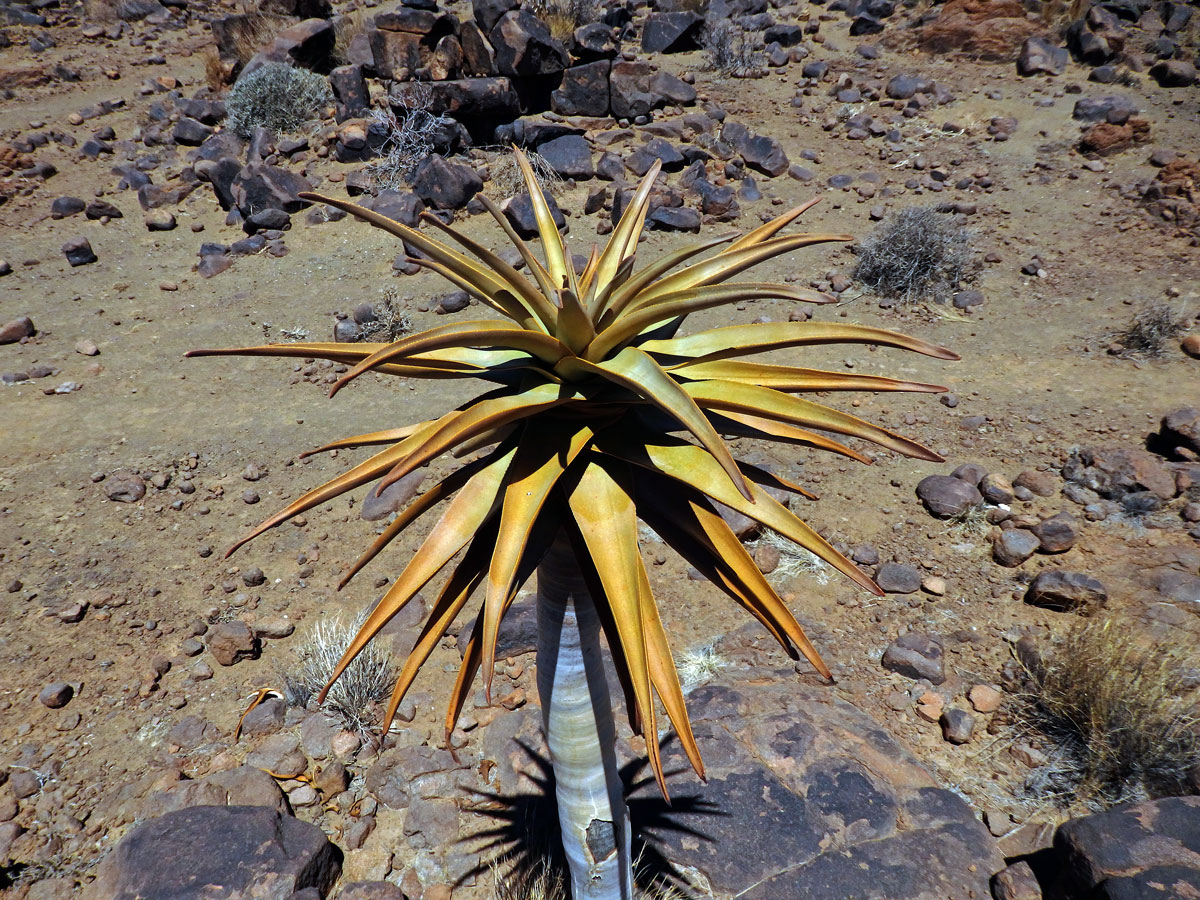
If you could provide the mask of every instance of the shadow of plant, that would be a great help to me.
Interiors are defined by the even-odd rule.
[[[535,791],[507,795],[472,788],[477,801],[465,808],[495,821],[495,826],[463,840],[483,840],[479,864],[463,876],[455,886],[494,868],[502,870],[508,880],[527,884],[545,873],[564,884],[570,882],[557,821],[558,812],[551,761],[522,740],[517,742],[537,768],[538,774],[526,774],[535,785]],[[669,803],[655,790],[647,790],[644,796],[636,796],[645,788],[653,788],[655,783],[644,757],[624,765],[619,772],[625,790],[632,828],[632,854],[635,861],[635,884],[639,892],[658,892],[682,899],[698,896],[688,880],[661,852],[662,835],[672,832],[711,842],[711,837],[674,819],[681,814],[723,816],[716,804],[695,795],[677,797]],[[673,742],[673,735],[663,743]],[[679,772],[666,772],[667,777]]]

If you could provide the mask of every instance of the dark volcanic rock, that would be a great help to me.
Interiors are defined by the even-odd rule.
[[[1171,500],[1176,494],[1176,479],[1160,458],[1145,450],[1134,448],[1095,448],[1080,450],[1071,457],[1062,469],[1062,478],[1091,489],[1105,498],[1120,501],[1126,494],[1146,491],[1150,491],[1164,500]]]
[[[461,209],[482,189],[483,184],[478,174],[468,166],[450,162],[437,154],[430,154],[415,170],[412,181],[413,192],[428,205],[438,209]]]
[[[519,0],[472,0],[471,4],[475,23],[486,33],[491,32],[501,17],[511,10],[517,9],[520,5]]]
[[[86,206],[86,202],[80,198],[65,196],[61,196],[52,201],[51,206],[51,217],[55,219],[60,219],[75,215],[84,210]]]
[[[917,485],[916,493],[931,514],[943,518],[950,518],[964,514],[970,509],[983,503],[983,496],[975,486],[959,478],[942,475],[931,475],[921,480]]]
[[[1200,796],[1166,798],[1119,806],[1103,812],[1070,820],[1058,828],[1054,842],[1059,880],[1055,887],[1055,896],[1095,897],[1099,900],[1127,900],[1192,896],[1200,882]]]
[[[341,122],[349,118],[365,114],[370,108],[370,99],[362,65],[353,64],[336,67],[328,74],[329,82],[334,96],[337,121]]]
[[[561,177],[585,180],[594,177],[595,171],[592,160],[591,147],[587,139],[580,135],[565,135],[538,145],[538,152],[549,166]]]
[[[32,336],[37,332],[30,317],[22,316],[4,323],[0,328],[0,345],[19,342],[24,338]]]
[[[318,828],[270,808],[246,806],[199,806],[168,813],[146,822],[127,834],[103,862],[92,896],[121,900],[153,897],[232,899],[251,896],[265,900],[284,900],[298,891],[313,887],[321,897],[331,888],[341,871],[342,853]]]
[[[238,620],[213,624],[206,636],[207,648],[221,666],[231,666],[244,660],[258,658],[260,651],[260,642],[246,623]]]
[[[705,685],[690,694],[689,708],[708,771],[708,785],[672,809],[669,824],[651,832],[657,848],[677,866],[694,866],[706,876],[716,896],[760,900],[883,898],[894,900],[958,896],[987,897],[988,876],[1004,866],[993,840],[964,803],[915,769],[909,755],[869,718],[818,689],[795,685],[794,675],[758,685]],[[723,639],[718,649],[749,659],[740,631]],[[677,745],[664,746],[664,764],[679,767],[687,764]],[[885,774],[869,760],[883,757],[897,765]],[[720,803],[705,804],[704,797],[720,797]]]
[[[527,601],[515,603],[501,621],[496,654],[498,659],[518,656],[536,651],[538,633],[536,603]],[[457,635],[457,645],[460,655],[464,652],[474,627],[475,619],[470,619]]]
[[[649,81],[654,72],[653,67],[643,62],[618,61],[612,64],[609,79],[611,112],[613,116],[619,118],[630,118],[647,114],[659,105],[661,99],[649,89]]]
[[[71,267],[77,267],[96,262],[97,258],[88,240],[82,236],[67,240],[62,246],[62,251]]]
[[[1030,531],[1018,528],[1010,528],[1001,531],[996,534],[993,541],[993,558],[1000,565],[1012,568],[1020,565],[1030,558],[1040,547],[1040,542],[1037,536]]]
[[[532,200],[528,192],[523,191],[512,198],[503,206],[504,213],[519,235],[526,238],[538,236],[537,222],[533,207]],[[556,225],[560,230],[565,227],[565,219],[560,209],[552,196],[543,191],[543,195]]]
[[[499,74],[511,76],[532,76],[552,74],[563,71],[569,64],[569,57],[563,45],[552,37],[546,24],[530,13],[520,10],[504,13],[490,33],[490,41],[495,53],[495,64]]]
[[[608,59],[571,67],[564,72],[561,84],[551,95],[552,110],[562,115],[575,116],[604,116],[608,114],[610,103],[609,77],[612,64]]]
[[[1186,407],[1170,412],[1162,418],[1159,437],[1172,452],[1182,447],[1200,455],[1200,409],[1193,407]]]
[[[1189,87],[1197,83],[1198,75],[1196,66],[1184,59],[1161,60],[1151,67],[1150,74],[1164,88]]]
[[[686,10],[672,12],[653,12],[648,15],[643,27],[641,47],[645,53],[664,53],[685,52],[698,49],[700,36],[704,26],[704,19],[698,13]]]
[[[1069,52],[1064,48],[1057,47],[1043,37],[1029,37],[1022,45],[1017,61],[1017,70],[1023,77],[1039,74],[1059,75],[1063,73],[1069,60]]]
[[[378,192],[374,198],[362,204],[371,210],[409,227],[416,227],[419,221],[419,217],[425,206],[423,201],[414,193],[385,189]]]
[[[1107,602],[1108,595],[1105,586],[1098,580],[1085,574],[1059,570],[1050,570],[1039,573],[1030,584],[1025,595],[1025,602],[1035,605],[1062,611],[1067,611],[1083,607],[1100,606]]]
[[[884,668],[913,679],[927,679],[930,683],[937,685],[945,682],[944,657],[943,645],[935,638],[926,634],[910,632],[899,637],[887,647],[880,662]]]
[[[875,575],[875,580],[878,586],[887,593],[900,594],[909,594],[917,592],[921,587],[922,578],[920,572],[912,566],[888,562],[881,565]]]
[[[298,193],[311,190],[312,186],[305,178],[288,170],[263,163],[252,163],[242,168],[230,185],[230,197],[244,217],[248,217],[258,211],[266,209],[278,209],[288,213],[296,213],[310,204],[299,198]]]
[[[661,230],[676,231],[699,232],[702,224],[701,214],[695,210],[685,207],[660,207],[647,216],[647,223],[653,227]]]
[[[1062,512],[1044,520],[1032,529],[1033,534],[1039,539],[1041,551],[1049,553],[1060,553],[1070,549],[1075,543],[1079,535],[1079,525],[1074,516],[1066,512]]]
[[[172,136],[176,143],[188,146],[199,146],[214,133],[213,128],[191,117],[184,116],[176,124],[172,131]]]

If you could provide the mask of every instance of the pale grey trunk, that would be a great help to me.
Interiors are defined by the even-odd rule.
[[[546,736],[557,787],[557,802],[562,838],[571,874],[573,900],[633,900],[629,821],[615,755],[616,736],[600,644],[600,625],[595,606],[580,574],[569,542],[559,539],[538,568],[538,627],[537,678]]]

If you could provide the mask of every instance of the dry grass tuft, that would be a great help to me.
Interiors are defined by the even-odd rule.
[[[1192,666],[1200,660],[1195,649],[1146,643],[1125,623],[1107,618],[1081,621],[1070,630],[1036,672],[1029,671],[1029,692],[1024,707],[1030,725],[1056,742],[1073,770],[1068,778],[1080,798],[1102,806],[1134,799],[1190,793],[1200,762],[1200,711]]]
[[[207,47],[203,55],[205,66],[205,81],[208,87],[214,94],[218,94],[224,90],[227,80],[228,72],[220,57],[219,53],[215,47]]]
[[[737,78],[755,77],[764,73],[764,57],[750,36],[743,30],[733,26],[722,18],[706,22],[701,45],[707,59],[708,68],[726,77]]]
[[[371,642],[360,653],[331,688],[326,698],[325,708],[341,718],[347,728],[364,735],[377,726],[380,718],[377,707],[390,697],[397,675],[392,655],[381,642]],[[324,688],[345,651],[366,618],[366,611],[354,619],[336,617],[319,621],[307,642],[298,648],[299,668],[285,676],[285,695],[290,705],[303,707]]]
[[[1155,358],[1163,355],[1170,343],[1188,330],[1188,317],[1181,316],[1168,304],[1162,301],[1152,301],[1143,305],[1135,314],[1127,326],[1109,336],[1110,342],[1118,347],[1116,355],[1126,358]]]
[[[245,13],[243,18],[232,20],[229,27],[233,30],[233,45],[239,68],[247,63],[259,52],[271,45],[279,32],[294,22],[290,17],[256,11],[250,11]]]
[[[487,191],[495,198],[501,200],[507,199],[525,191],[526,186],[515,156],[510,150],[496,149],[489,154]],[[558,195],[564,187],[564,181],[549,165],[542,156],[534,151],[526,149],[524,152],[544,193],[553,196]]]
[[[356,36],[364,31],[367,25],[367,17],[364,10],[355,10],[338,16],[334,18],[335,41],[333,55],[338,64],[346,64],[349,60],[349,50],[351,43]]]
[[[531,12],[545,22],[554,38],[563,42],[569,42],[578,27],[598,21],[600,14],[600,8],[596,0],[535,0],[530,4]]]
[[[1069,25],[1084,15],[1091,4],[1090,0],[1043,0],[1038,15],[1044,24],[1058,34]]]
[[[974,258],[969,232],[953,217],[925,207],[908,207],[889,216],[857,247],[858,261],[854,273],[855,278],[880,295],[908,303],[929,298],[942,298],[970,276],[973,270]]]
[[[762,533],[759,542],[768,544],[779,552],[779,563],[771,574],[771,580],[788,580],[801,576],[811,577],[822,585],[829,584],[831,568],[822,560],[810,551],[777,532],[768,529]]]
[[[713,680],[728,663],[718,652],[712,643],[688,649],[679,654],[676,660],[676,664],[682,688],[685,694]]]
[[[508,874],[501,871],[502,861],[491,865],[492,885],[490,900],[570,900],[570,891],[561,874],[545,861],[532,867],[514,867]],[[687,896],[674,886],[657,884],[645,889],[639,888],[635,890],[636,900],[687,900]]]

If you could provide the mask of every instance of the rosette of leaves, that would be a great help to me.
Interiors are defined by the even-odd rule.
[[[418,671],[476,592],[483,600],[450,700],[444,726],[450,734],[479,671],[490,692],[500,623],[519,590],[557,539],[568,544],[590,588],[628,699],[632,725],[647,737],[647,754],[665,794],[658,740],[656,695],[698,774],[704,774],[668,640],[639,548],[639,519],[763,625],[795,659],[801,654],[827,679],[831,673],[794,617],[713,505],[722,503],[806,548],[870,592],[881,593],[872,580],[764,489],[777,488],[811,497],[801,485],[734,458],[725,438],[749,437],[824,450],[863,462],[870,459],[831,435],[855,437],[907,456],[937,461],[939,456],[919,443],[809,398],[815,392],[945,391],[939,386],[883,377],[764,363],[748,359],[769,350],[848,343],[893,347],[951,361],[958,355],[922,340],[874,327],[808,321],[733,325],[681,335],[680,328],[689,313],[761,298],[830,303],[831,297],[784,284],[729,280],[783,253],[852,236],[826,233],[782,234],[812,203],[804,204],[744,234],[722,234],[662,255],[639,270],[634,261],[659,165],[647,172],[602,250],[595,248],[578,273],[528,164],[517,151],[538,222],[544,261],[517,235],[497,206],[479,196],[524,259],[528,278],[488,248],[430,215],[424,219],[458,248],[352,203],[307,192],[303,199],[333,205],[400,238],[418,263],[445,278],[499,316],[446,324],[384,344],[296,343],[192,352],[323,358],[350,366],[330,394],[367,372],[417,379],[476,378],[492,385],[476,398],[435,418],[337,440],[311,453],[372,445],[383,449],[274,514],[231,548],[345,492],[378,480],[378,491],[448,451],[467,460],[401,511],[345,575],[343,585],[421,516],[446,501],[440,518],[366,620],[333,674],[334,680],[402,607],[445,568],[449,569],[387,706],[385,730]]]

